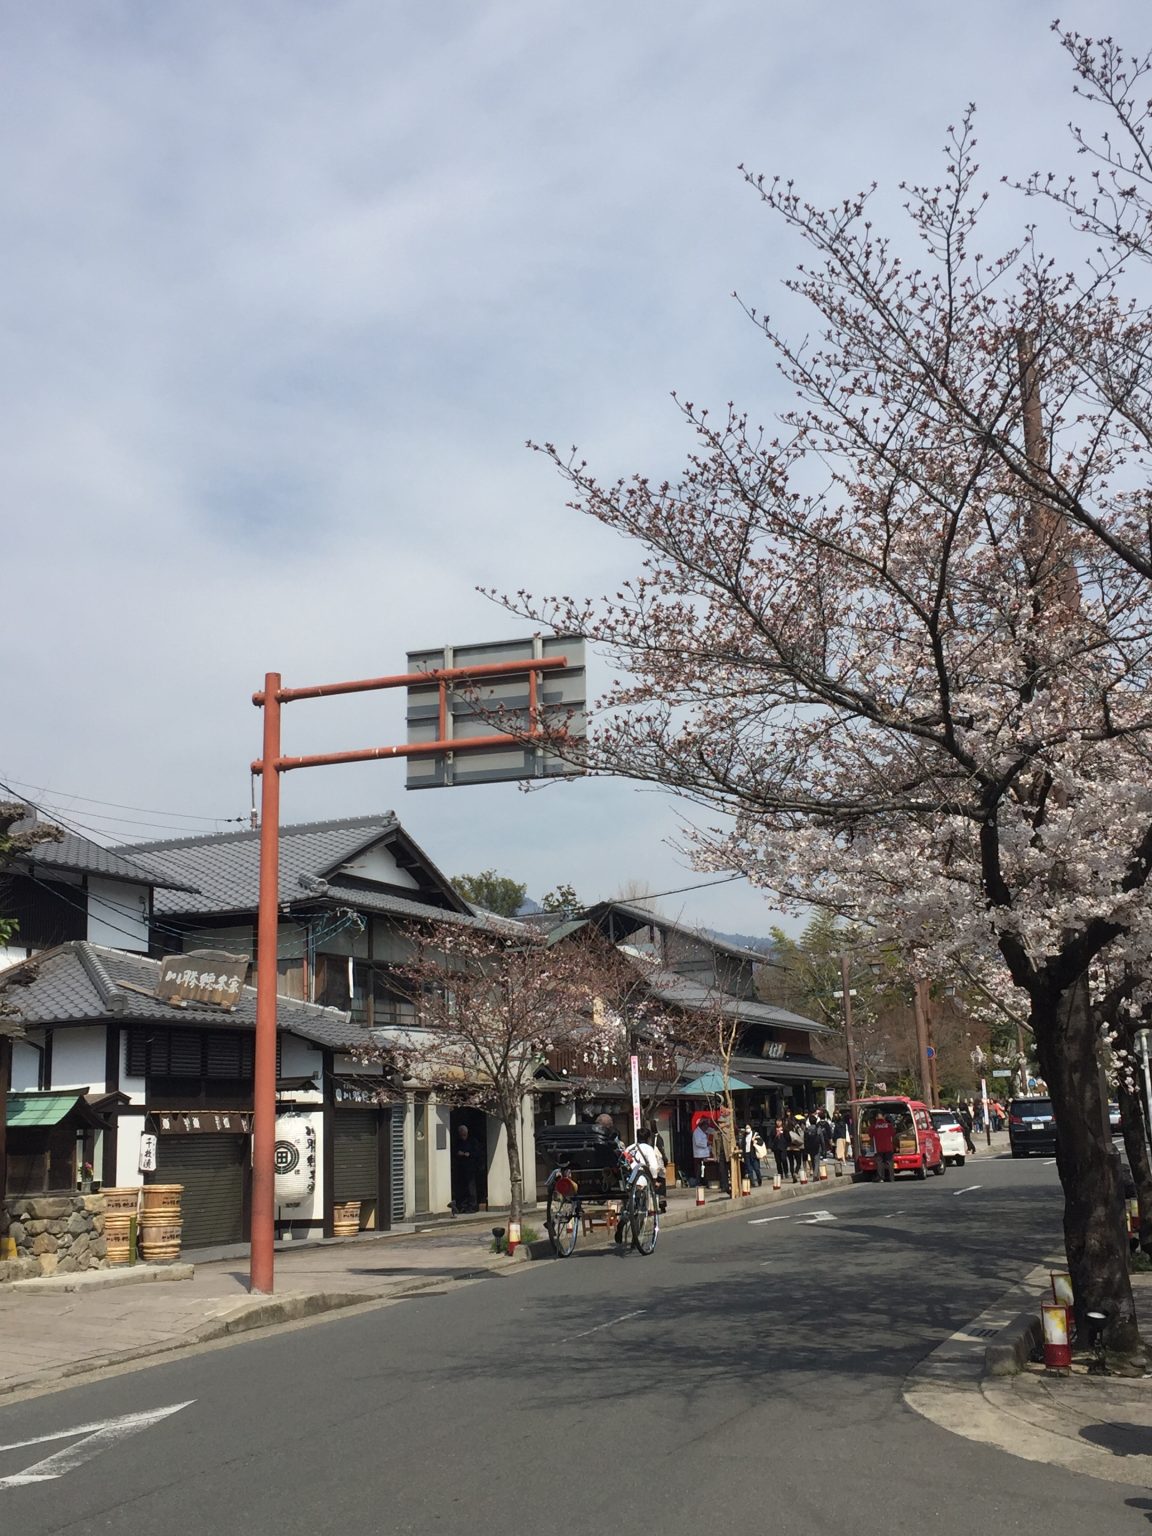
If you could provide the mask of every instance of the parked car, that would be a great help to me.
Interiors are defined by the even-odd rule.
[[[1037,1096],[1011,1099],[1008,1108],[1008,1126],[1012,1157],[1026,1157],[1035,1151],[1055,1155],[1057,1132],[1051,1098]]]
[[[946,1161],[928,1108],[920,1101],[900,1096],[886,1096],[852,1101],[850,1107],[854,1115],[854,1145],[856,1149],[854,1180],[875,1179],[879,1172],[872,1141],[871,1123],[881,1111],[892,1122],[895,1133],[893,1173],[910,1172],[922,1180],[930,1169],[935,1176],[945,1173]]]
[[[1109,1122],[1111,1133],[1114,1137],[1120,1135],[1122,1131],[1122,1122],[1120,1109],[1118,1104],[1114,1102],[1110,1102],[1108,1107]]]
[[[940,1141],[944,1161],[958,1167],[964,1166],[967,1149],[962,1127],[953,1111],[945,1109],[935,1109],[930,1111],[930,1115]]]

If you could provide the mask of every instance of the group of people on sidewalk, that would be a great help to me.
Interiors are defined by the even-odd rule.
[[[740,1132],[740,1152],[744,1174],[754,1187],[761,1185],[764,1176],[763,1167],[773,1160],[778,1177],[799,1183],[803,1169],[811,1179],[819,1179],[820,1163],[833,1158],[841,1171],[852,1150],[847,1113],[839,1107],[830,1113],[822,1108],[806,1114],[785,1113],[762,1130],[746,1123]]]

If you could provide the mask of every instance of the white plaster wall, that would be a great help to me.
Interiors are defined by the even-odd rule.
[[[39,1078],[42,1055],[29,1041],[33,1039],[42,1044],[42,1033],[38,1031],[33,1035],[30,1031],[28,1040],[13,1040],[11,1075],[11,1088],[13,1092],[36,1091],[39,1086]]]
[[[106,1031],[104,1025],[78,1028],[56,1028],[53,1033],[51,1076],[51,1089],[90,1087],[95,1092],[104,1092],[106,1077]]]
[[[313,1043],[289,1034],[281,1034],[281,1076],[286,1077],[300,1077],[309,1076],[321,1070],[323,1058],[321,1049]]]
[[[87,938],[91,943],[134,952],[148,952],[149,887],[98,877],[89,877],[87,881],[87,903],[88,911]]]
[[[143,1177],[139,1170],[140,1138],[145,1129],[146,1119],[143,1113],[137,1115],[123,1110],[118,1118],[116,1181],[117,1187],[136,1187],[142,1185]]]
[[[385,847],[378,845],[367,849],[352,861],[340,867],[340,872],[358,877],[408,889],[419,889],[418,881],[408,872],[400,868],[391,852]]]

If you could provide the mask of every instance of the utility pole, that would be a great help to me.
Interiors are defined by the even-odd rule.
[[[931,1106],[935,1101],[932,1068],[929,1053],[928,999],[929,983],[925,980],[917,980],[914,985],[914,1016],[918,1047],[919,1071],[924,1102]]]
[[[842,985],[842,998],[843,1016],[849,1083],[849,1098],[854,1101],[858,1096],[858,1089],[853,1030],[853,1019],[847,955],[840,954],[840,969]]]

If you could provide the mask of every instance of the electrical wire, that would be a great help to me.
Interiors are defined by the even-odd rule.
[[[175,818],[184,821],[202,821],[210,824],[242,822],[247,818],[241,816],[222,818],[206,817],[195,813],[171,812],[154,808],[140,807],[117,802],[111,802],[28,783],[13,779],[9,784],[0,784],[13,792],[12,786],[35,790],[38,794],[46,796],[59,796],[65,799],[78,800],[88,804],[108,806],[118,809],[132,810],[149,815],[157,815]]]

